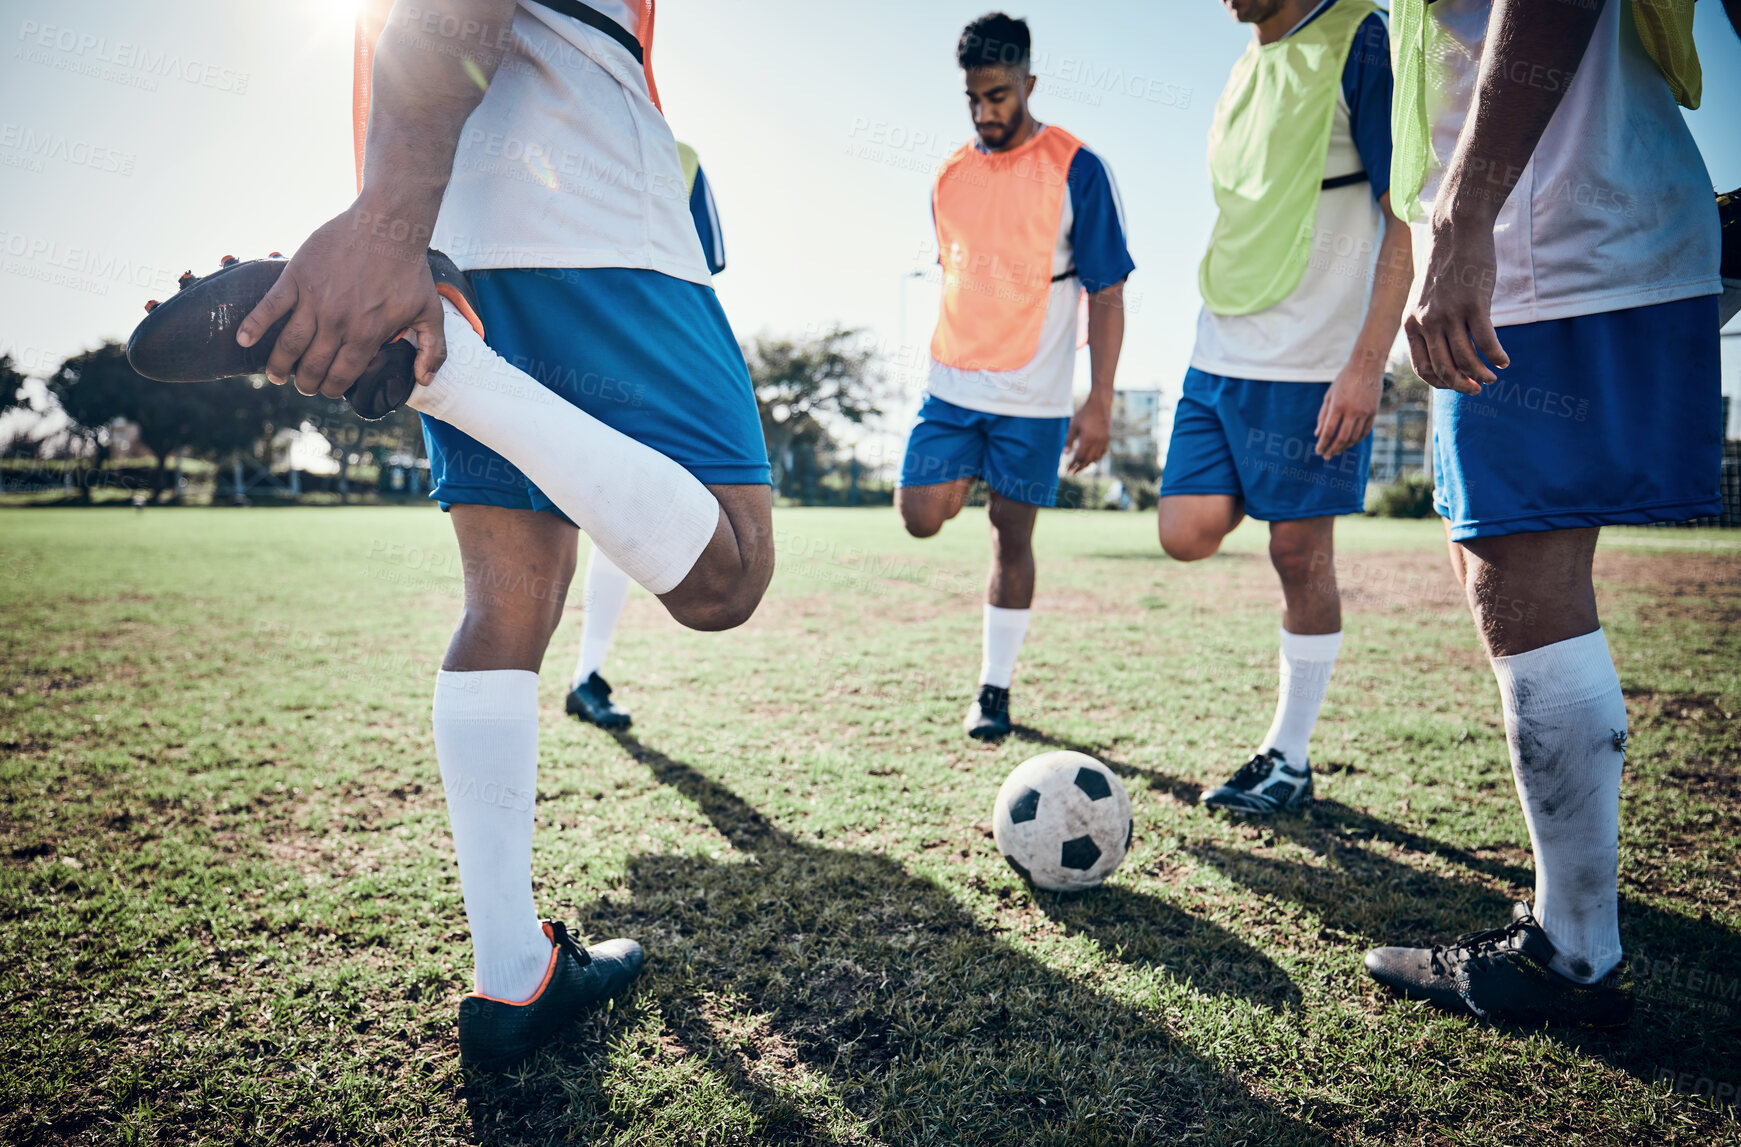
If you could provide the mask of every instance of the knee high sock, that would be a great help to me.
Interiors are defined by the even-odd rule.
[[[583,595],[584,615],[579,658],[572,686],[583,684],[593,672],[601,671],[629,591],[630,579],[594,544],[589,559],[585,589]]]
[[[1531,837],[1536,868],[1535,915],[1557,950],[1552,967],[1569,978],[1588,984],[1607,974],[1622,958],[1617,919],[1618,807],[1627,723],[1624,700],[1603,630],[1519,654],[1491,659],[1499,686],[1514,777]]]
[[[553,951],[534,906],[531,881],[531,852],[536,784],[538,723],[536,674],[521,670],[438,673],[432,712],[435,742],[476,962],[476,991],[509,1002],[524,1002],[539,988]]]
[[[1319,635],[1297,635],[1282,629],[1280,636],[1280,674],[1277,706],[1270,728],[1258,750],[1260,754],[1272,748],[1279,750],[1292,766],[1307,765],[1309,741],[1331,678],[1342,638],[1341,632]]]
[[[707,487],[671,459],[614,430],[551,392],[491,350],[450,304],[444,303],[448,358],[431,385],[416,387],[407,405],[450,424],[493,449],[518,468],[629,575],[656,595],[671,591],[693,567],[717,529],[720,507]]]
[[[1017,658],[1029,625],[1031,610],[1002,608],[987,604],[984,611],[982,668],[979,682],[1005,688],[1010,687]]]

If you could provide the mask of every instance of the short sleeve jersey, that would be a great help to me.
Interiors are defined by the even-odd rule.
[[[1111,170],[1098,155],[1085,146],[1076,151],[1069,168],[1053,263],[1054,279],[1048,296],[1038,348],[1026,366],[1006,371],[966,370],[931,361],[928,388],[931,394],[952,404],[987,413],[1034,417],[1069,416],[1074,413],[1073,383],[1079,298],[1082,291],[1094,293],[1122,282],[1136,267],[1128,251],[1123,208]]]
[[[1391,152],[1390,112],[1392,81],[1388,31],[1381,17],[1374,12],[1359,25],[1344,64],[1324,167],[1326,180],[1365,172],[1366,180],[1320,191],[1307,266],[1299,284],[1286,298],[1264,310],[1245,315],[1218,315],[1205,308],[1201,311],[1191,365],[1209,373],[1256,380],[1330,382],[1348,360],[1365,319],[1385,216],[1379,201],[1389,187]],[[1326,0],[1288,33],[1292,36],[1340,0]]]

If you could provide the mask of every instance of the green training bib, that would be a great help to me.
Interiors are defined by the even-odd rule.
[[[1298,285],[1306,269],[1338,90],[1347,55],[1362,20],[1377,10],[1372,0],[1341,0],[1291,36],[1264,46],[1253,41],[1235,65],[1216,107],[1207,154],[1218,214],[1198,275],[1204,304],[1216,314],[1236,315],[1258,312],[1282,300]]]

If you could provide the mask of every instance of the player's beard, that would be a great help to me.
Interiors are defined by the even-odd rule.
[[[1021,116],[1008,124],[996,125],[996,135],[991,134],[982,127],[975,127],[982,144],[989,150],[996,151],[1008,146],[1010,140],[1024,128],[1028,121],[1028,113],[1024,111]]]
[[[1261,23],[1275,16],[1287,0],[1251,0],[1242,11],[1236,0],[1224,0],[1238,22],[1255,24]]]

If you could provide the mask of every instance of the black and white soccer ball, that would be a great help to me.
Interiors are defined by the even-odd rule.
[[[1074,751],[1054,751],[1032,758],[1014,769],[998,791],[993,818],[994,837],[1007,863],[1034,887],[1049,891],[1078,891],[1097,886],[1119,866],[1129,848],[1134,825],[1129,797],[1118,777],[1094,757]]]

